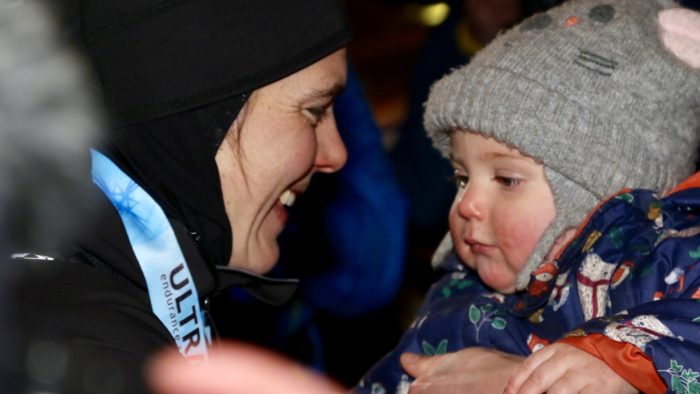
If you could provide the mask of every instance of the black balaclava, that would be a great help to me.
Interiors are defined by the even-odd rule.
[[[207,106],[149,121],[136,123],[119,129],[107,142],[102,150],[144,188],[158,202],[168,217],[180,220],[190,232],[206,261],[219,265],[227,265],[231,249],[231,230],[225,211],[218,171],[214,158],[223,138],[245,101],[245,95],[239,95]]]
[[[249,92],[289,75],[321,59],[346,45],[352,34],[345,18],[344,3],[338,0],[172,0],[88,0],[82,2],[81,16],[83,40],[97,71],[107,106],[118,125],[101,149],[125,171],[159,203],[168,217],[182,222],[194,237],[203,256],[210,264],[227,265],[232,248],[231,230],[225,210],[215,155],[228,129],[244,104]]]

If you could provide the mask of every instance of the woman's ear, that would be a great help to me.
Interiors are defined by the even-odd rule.
[[[673,8],[661,11],[658,18],[660,29],[660,34],[662,42],[667,49],[682,61],[694,68],[700,68],[700,12],[684,8]]]

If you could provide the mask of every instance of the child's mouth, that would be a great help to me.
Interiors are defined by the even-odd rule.
[[[486,255],[491,253],[495,248],[494,246],[488,245],[478,242],[470,240],[466,240],[469,245],[472,252],[472,253]]]

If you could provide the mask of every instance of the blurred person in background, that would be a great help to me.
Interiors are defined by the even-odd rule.
[[[0,6],[0,255],[7,256],[14,251],[40,241],[47,245],[59,243],[65,234],[76,229],[79,223],[75,201],[88,211],[93,203],[92,188],[89,178],[90,165],[88,148],[94,142],[101,127],[99,106],[95,104],[95,97],[88,89],[88,69],[79,54],[59,35],[50,9],[37,2],[1,1]],[[50,380],[56,371],[66,367],[60,358],[49,360],[36,351],[28,354],[18,347],[19,333],[15,325],[16,305],[10,302],[17,267],[15,263],[4,261],[0,266],[0,334],[3,338],[0,348],[0,393],[21,393],[26,379]]]

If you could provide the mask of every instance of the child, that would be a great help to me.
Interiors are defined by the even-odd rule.
[[[556,341],[597,357],[625,384],[645,392],[700,392],[700,302],[700,174],[673,188],[692,173],[700,130],[700,16],[664,0],[633,0],[605,3],[589,0],[575,1],[535,16],[496,39],[468,65],[451,73],[433,86],[426,108],[425,125],[436,147],[452,161],[459,190],[449,216],[451,236],[438,251],[438,265],[450,272],[433,286],[417,318],[396,349],[379,362],[365,377],[355,392],[383,393],[406,390],[410,378],[401,368],[398,357],[405,352],[434,355],[477,346],[495,349],[524,357]]]

